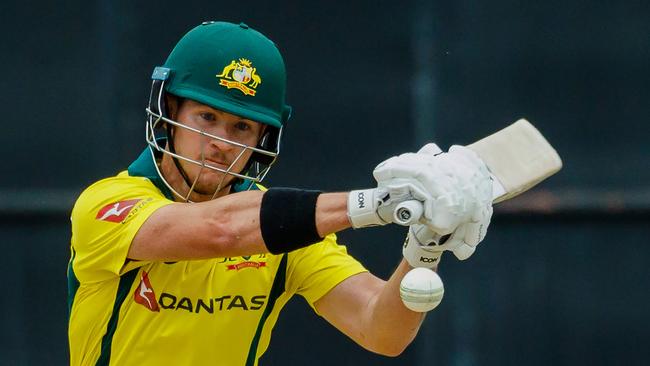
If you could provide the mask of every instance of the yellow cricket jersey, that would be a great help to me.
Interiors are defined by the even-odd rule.
[[[272,329],[282,308],[294,294],[300,294],[311,305],[344,279],[365,270],[361,264],[347,254],[345,247],[337,244],[335,235],[329,235],[320,243],[282,255],[262,254],[242,257],[172,262],[128,261],[127,256],[130,243],[140,227],[155,210],[173,202],[171,195],[158,176],[150,152],[146,150],[125,172],[93,184],[81,194],[72,212],[71,258],[68,267],[69,301],[69,336],[71,365],[256,365],[269,344]]]

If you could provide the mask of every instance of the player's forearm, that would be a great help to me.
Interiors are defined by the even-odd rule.
[[[128,257],[137,260],[163,260],[172,261],[236,256],[267,252],[259,231],[259,209],[263,193],[259,191],[249,191],[230,195],[216,200],[199,203],[177,203],[160,208],[144,223],[131,243]]]
[[[229,256],[253,254],[270,251],[262,232],[260,214],[262,207],[262,200],[260,195],[253,192],[243,192],[243,193],[223,197],[227,200],[220,203],[222,210],[214,210],[220,214],[214,215],[215,225],[220,227],[227,232],[221,245],[232,248],[238,252]],[[316,229],[319,237],[323,237],[329,234],[351,227],[347,215],[347,193],[323,193],[317,197],[314,217]],[[251,195],[251,198],[235,197],[243,194]],[[281,210],[274,215],[284,215]],[[227,221],[226,223],[218,221]]]
[[[385,284],[383,288],[372,300],[370,306],[369,318],[367,320],[368,333],[373,339],[371,348],[377,352],[391,356],[399,355],[412,341],[415,337],[424,318],[424,313],[413,312],[405,307],[399,295],[399,289],[401,280],[411,268],[406,261],[402,261],[390,278]]]
[[[348,193],[340,192],[338,193],[323,193],[318,198],[316,210],[316,225],[318,233],[321,237],[347,229],[351,226],[348,216],[347,205]]]
[[[270,252],[265,242],[260,224],[260,214],[264,192],[258,191],[248,191],[228,195],[216,200],[193,204],[175,204],[161,208],[149,218],[140,230],[133,241],[129,253],[129,258],[141,260],[177,260],[240,256]],[[315,227],[320,237],[345,229],[350,226],[347,214],[347,193],[325,193],[318,196],[315,211]],[[273,215],[283,215],[282,209]]]

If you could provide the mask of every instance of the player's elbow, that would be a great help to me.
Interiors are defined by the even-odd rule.
[[[396,357],[400,356],[405,349],[404,347],[404,349],[396,350],[387,350],[382,352],[378,352],[380,355],[388,357]]]
[[[407,348],[410,344],[414,338],[394,338],[388,339],[384,339],[378,339],[369,347],[367,347],[369,350],[380,355],[390,357],[397,357],[401,355]]]
[[[383,356],[390,357],[397,357],[401,355],[406,349],[410,343],[396,344],[387,344],[375,347],[372,351]]]

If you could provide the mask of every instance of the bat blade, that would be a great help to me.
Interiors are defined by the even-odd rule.
[[[487,166],[493,181],[493,203],[498,203],[512,198],[528,190],[559,171],[562,167],[562,161],[557,152],[537,129],[527,119],[520,119],[511,125],[467,146],[472,150],[477,153]],[[418,201],[407,201],[400,204],[395,208],[393,218],[395,223],[406,226],[417,223],[423,213],[422,204]]]
[[[562,161],[557,152],[537,129],[526,119],[521,119],[511,125],[468,146],[471,150],[475,151],[488,167],[494,181],[493,194],[493,202],[496,203],[510,199],[528,190],[547,178],[556,173],[562,168]]]

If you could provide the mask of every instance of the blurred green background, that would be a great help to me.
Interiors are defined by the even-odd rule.
[[[532,192],[497,207],[488,236],[471,259],[462,263],[448,256],[439,269],[447,288],[443,303],[428,316],[418,338],[402,356],[391,360],[362,350],[315,315],[302,299],[294,299],[283,312],[262,365],[310,364],[315,365],[646,365],[650,354],[645,344],[650,338],[650,272],[646,263],[650,253],[650,4],[646,1],[406,1],[398,2],[362,1],[341,3],[321,1],[231,2],[209,1],[82,1],[50,2],[37,0],[3,3],[0,17],[3,117],[0,144],[3,178],[0,182],[0,236],[4,255],[1,305],[0,365],[66,364],[67,360],[66,265],[69,254],[69,213],[76,196],[90,183],[124,169],[144,147],[144,113],[153,67],[161,64],[180,36],[203,20],[243,21],[272,38],[283,52],[288,70],[288,100],[295,112],[284,136],[281,157],[267,179],[267,185],[342,190],[372,186],[372,167],[386,158],[435,140],[440,146],[469,143],[525,116],[547,136],[564,159],[564,169]],[[340,233],[341,242],[374,273],[386,278],[400,260],[404,228],[387,227]]]

